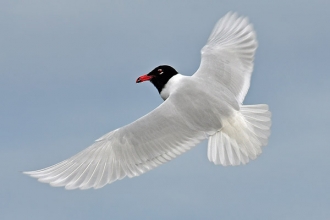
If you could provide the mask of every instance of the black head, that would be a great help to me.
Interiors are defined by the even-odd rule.
[[[160,94],[162,90],[166,84],[170,79],[170,78],[179,73],[172,67],[167,65],[161,65],[152,70],[151,72],[145,75],[139,77],[136,81],[138,83],[145,81],[150,81],[157,89]]]

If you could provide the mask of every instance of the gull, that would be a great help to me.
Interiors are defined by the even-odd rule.
[[[148,114],[125,126],[112,131],[99,138],[89,147],[68,159],[49,167],[40,170],[23,172],[43,182],[48,183],[52,186],[63,186],[67,189],[80,189],[99,188],[125,177],[135,177],[171,160],[195,146],[203,140],[208,138],[207,156],[209,160],[215,164],[224,166],[245,164],[254,159],[261,154],[263,146],[267,145],[271,123],[271,114],[267,104],[249,105],[243,105],[243,101],[248,91],[253,68],[254,57],[257,46],[256,35],[253,27],[245,17],[229,12],[217,22],[206,44],[201,51],[201,62],[197,71],[191,76],[180,75],[173,67],[166,65],[158,66],[149,73],[141,76],[136,80],[137,84],[148,80],[155,86],[164,102]]]

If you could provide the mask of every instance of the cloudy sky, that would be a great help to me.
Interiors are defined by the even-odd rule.
[[[210,219],[270,219],[330,219],[330,143],[330,85],[330,27],[330,2],[322,0],[237,1],[233,0],[161,1],[139,0],[133,1],[41,0],[19,1],[0,0],[0,155],[0,219]],[[215,166],[207,160],[205,141],[180,157],[141,176],[133,179],[126,178],[98,190],[82,190],[67,191],[62,188],[55,188],[24,175],[20,171],[40,169],[58,162],[71,156],[88,146],[96,139],[105,133],[129,123],[152,110],[162,102],[155,88],[149,83],[135,84],[136,78],[161,64],[173,65],[181,74],[192,75],[200,63],[200,50],[205,43],[216,21],[230,10],[247,16],[254,25],[259,43],[250,90],[244,104],[268,103],[273,114],[272,133],[269,144],[258,159],[244,166],[232,167]]]

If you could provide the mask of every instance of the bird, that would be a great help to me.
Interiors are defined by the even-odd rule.
[[[164,101],[151,112],[131,123],[108,133],[99,138],[89,147],[68,159],[49,167],[40,170],[24,172],[26,174],[50,185],[56,187],[62,186],[66,189],[86,189],[93,188],[97,189],[125,177],[136,177],[171,160],[194,147],[204,139],[208,139],[207,150],[208,160],[216,165],[233,166],[244,164],[257,158],[262,153],[262,147],[267,145],[270,134],[271,120],[271,113],[267,104],[244,105],[243,102],[250,86],[250,82],[253,69],[255,52],[258,44],[253,26],[246,17],[240,16],[236,13],[228,12],[216,24],[208,39],[206,44],[201,50],[201,63],[196,72],[190,76],[183,75],[169,65],[160,65],[147,74],[137,78],[136,83],[150,81],[156,88]]]

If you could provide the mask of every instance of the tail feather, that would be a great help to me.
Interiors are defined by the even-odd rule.
[[[242,105],[240,111],[228,120],[223,121],[223,128],[213,135],[209,137],[208,148],[208,157],[210,161],[216,164],[220,164],[225,166],[230,165],[246,164],[250,159],[254,159],[262,153],[261,147],[267,145],[270,133],[271,119],[271,113],[268,108],[268,106],[264,104],[258,105]]]

